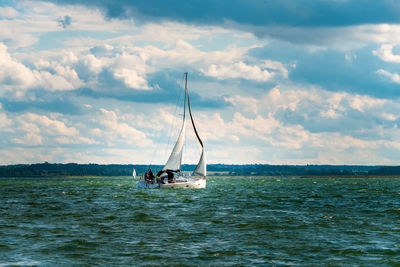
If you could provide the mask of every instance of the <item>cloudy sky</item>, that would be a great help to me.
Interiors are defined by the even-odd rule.
[[[165,162],[179,130],[183,98],[183,72],[189,72],[189,89],[195,119],[204,142],[209,163],[330,164],[400,165],[400,3],[396,0],[239,0],[222,1],[208,0],[179,1],[151,0],[142,1],[82,0],[26,1],[0,0],[0,165],[37,162],[120,163],[161,164]],[[185,149],[185,162],[194,164],[200,153],[188,130],[188,143]]]

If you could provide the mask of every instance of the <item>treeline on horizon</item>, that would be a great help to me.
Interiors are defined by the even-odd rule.
[[[385,176],[396,175],[400,175],[400,166],[376,166],[342,165],[279,165],[257,164],[236,165],[232,164],[210,164],[206,166],[210,175],[217,176],[347,176],[352,176],[381,175]],[[137,175],[141,175],[151,168],[155,173],[163,167],[162,165],[133,165],[111,164],[107,165],[97,164],[85,164],[69,163],[65,164],[44,162],[46,163],[10,165],[0,166],[0,177],[50,177],[73,176],[131,176],[135,168]],[[190,171],[194,169],[195,165],[186,164],[181,166],[183,171]]]

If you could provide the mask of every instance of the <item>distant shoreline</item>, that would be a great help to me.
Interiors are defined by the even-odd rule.
[[[207,175],[207,178],[233,178],[264,179],[281,179],[279,178],[286,179],[290,178],[311,179],[345,179],[358,178],[362,179],[375,178],[400,178],[400,175],[363,175],[343,176],[337,175],[339,176],[302,176],[298,175],[280,176],[271,176],[257,175],[259,176],[251,175],[253,176],[247,175],[243,176],[221,175]],[[83,175],[79,176],[75,175],[56,175],[52,176],[0,176],[0,179],[5,178],[53,178],[57,179],[62,178],[74,178],[78,179],[83,178],[91,179],[112,178],[118,179],[123,178],[131,179],[136,181],[140,179],[140,177],[133,178],[132,176],[125,176],[127,175],[119,176],[115,176],[109,175],[111,176],[98,175],[100,176],[92,175]]]
[[[391,177],[396,178],[400,177],[400,166],[376,166],[354,165],[280,165],[258,164],[246,164],[240,165],[236,164],[207,164],[208,176],[260,177],[275,177],[328,178],[348,178]],[[102,164],[52,163],[44,162],[46,163],[29,164],[7,165],[0,166],[0,177],[89,177],[132,176],[134,169],[139,177],[151,168],[155,171],[162,169],[164,165],[160,165],[114,164],[102,165]],[[181,171],[193,171],[196,165],[184,164]]]

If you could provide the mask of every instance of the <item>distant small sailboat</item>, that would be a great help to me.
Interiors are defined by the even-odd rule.
[[[134,167],[133,171],[133,175],[132,173],[133,178],[136,178],[136,171]]]
[[[185,74],[185,92],[184,107],[182,127],[174,147],[165,165],[161,171],[157,173],[158,180],[151,171],[151,168],[146,174],[144,179],[139,180],[138,185],[139,188],[206,188],[206,163],[204,146],[195,126],[191,108],[187,85],[187,71]],[[187,104],[191,121],[196,137],[201,149],[201,153],[199,161],[193,173],[188,175],[181,171],[183,149],[185,141],[186,121],[186,102]]]

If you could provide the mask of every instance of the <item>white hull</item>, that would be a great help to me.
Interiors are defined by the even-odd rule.
[[[140,188],[185,188],[190,189],[192,188],[197,189],[201,189],[206,187],[206,181],[205,177],[201,177],[195,178],[197,177],[193,177],[184,181],[180,182],[180,181],[173,183],[164,183],[166,184],[158,183],[152,183],[154,184],[149,183],[142,179],[138,181],[137,187]]]

